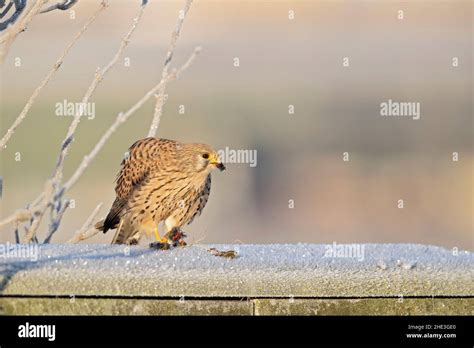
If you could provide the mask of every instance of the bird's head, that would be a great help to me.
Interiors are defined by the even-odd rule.
[[[191,157],[191,162],[192,166],[195,170],[199,172],[204,171],[208,172],[216,168],[223,172],[226,169],[224,165],[221,161],[216,151],[209,146],[205,144],[189,144],[188,147],[189,153]]]

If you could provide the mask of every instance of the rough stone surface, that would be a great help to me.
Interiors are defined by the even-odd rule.
[[[410,298],[406,299],[400,298],[366,298],[364,299],[296,299],[292,300],[284,299],[254,299],[254,305],[255,315],[474,315],[474,299],[470,298]]]
[[[398,298],[328,299],[261,299],[239,300],[189,300],[185,299],[179,300],[96,298],[21,298],[0,298],[0,315],[7,315],[474,315],[474,298],[410,298],[406,299]]]
[[[162,300],[144,299],[88,298],[46,298],[42,297],[36,298],[0,298],[0,314],[3,315],[253,315],[253,305],[250,301],[210,300]]]
[[[140,246],[80,245],[53,245],[29,246],[29,253],[14,256],[21,249],[2,250],[0,261],[0,314],[100,314],[123,315],[127,314],[180,315],[267,315],[276,314],[293,315],[380,314],[391,315],[431,314],[444,315],[449,314],[472,315],[474,306],[474,257],[471,252],[463,251],[456,252],[435,246],[400,244],[371,244],[359,245],[361,254],[327,254],[329,246],[306,244],[288,245],[198,245],[170,250],[153,250]],[[238,252],[238,258],[222,258],[207,252],[212,247],[221,250],[234,250]]]
[[[305,244],[288,245],[198,245],[170,250],[152,250],[140,246],[80,245],[43,245],[39,247],[37,260],[28,258],[0,257],[0,292],[5,295],[64,296],[98,295],[103,296],[194,297],[354,297],[467,296],[474,296],[474,257],[471,252],[461,251],[454,253],[450,250],[433,246],[401,244],[365,244],[363,257],[325,257],[327,247],[323,245]],[[221,250],[233,249],[239,253],[237,258],[231,259],[214,256],[207,251],[211,246]]]

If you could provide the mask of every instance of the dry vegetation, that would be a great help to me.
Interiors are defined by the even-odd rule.
[[[158,128],[163,111],[165,91],[167,83],[176,79],[189,67],[202,49],[197,46],[182,66],[176,69],[170,69],[174,51],[176,47],[184,21],[193,0],[186,0],[183,8],[179,13],[176,27],[172,33],[160,80],[145,95],[126,111],[119,113],[114,121],[100,138],[90,153],[86,154],[81,162],[69,179],[65,181],[63,175],[63,167],[69,150],[73,143],[77,128],[81,121],[81,113],[75,114],[73,118],[59,150],[56,163],[51,176],[44,185],[43,189],[36,198],[24,208],[16,210],[13,214],[0,221],[0,228],[7,225],[13,225],[17,242],[40,242],[37,234],[40,224],[49,217],[47,235],[41,242],[48,244],[60,225],[62,218],[69,206],[69,201],[65,196],[70,188],[77,182],[100,151],[116,130],[132,116],[146,101],[155,95],[156,99],[153,119],[147,136],[154,136]],[[0,152],[5,149],[9,140],[26,117],[43,89],[60,68],[71,49],[103,11],[109,7],[108,1],[102,1],[97,9],[65,48],[55,63],[27,101],[23,109],[0,141]],[[10,24],[0,37],[0,61],[3,62],[13,41],[21,38],[21,32],[27,29],[27,25],[41,13],[47,13],[54,10],[66,10],[75,4],[76,0],[69,0],[48,4],[47,0],[30,1],[15,22]],[[82,99],[83,106],[88,102],[98,86],[123,55],[134,34],[147,7],[148,2],[144,0],[141,4],[117,50],[105,67],[97,69]],[[92,226],[103,203],[99,203],[85,223],[77,231],[68,242],[75,243],[92,237],[98,232]]]

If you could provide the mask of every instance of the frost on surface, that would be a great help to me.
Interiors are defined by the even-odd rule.
[[[42,245],[38,247],[37,259],[21,257],[0,257],[0,289],[4,294],[77,296],[86,295],[173,297],[189,296],[282,297],[331,297],[400,296],[473,295],[474,256],[469,252],[456,252],[434,246],[403,244],[363,244],[363,254],[353,255],[328,253],[328,246],[312,244],[238,245],[197,245],[169,250],[151,250],[144,246],[95,245]],[[222,250],[235,250],[239,255],[235,258],[217,257],[207,251],[211,248]]]

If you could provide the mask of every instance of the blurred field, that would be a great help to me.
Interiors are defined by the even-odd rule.
[[[186,229],[192,239],[212,243],[225,243],[239,240],[248,243],[305,242],[325,243],[370,242],[426,243],[468,249],[473,249],[472,44],[472,1],[398,3],[394,2],[371,2],[197,1],[189,11],[174,59],[174,66],[181,65],[196,45],[203,45],[203,52],[181,79],[168,85],[169,98],[158,133],[160,137],[208,143],[217,148],[257,149],[259,163],[255,169],[245,164],[229,164],[227,172],[214,174],[211,198],[202,216]],[[96,68],[109,62],[138,8],[139,1],[114,1],[76,46],[0,156],[0,173],[4,177],[3,196],[0,202],[0,217],[4,217],[36,197],[53,169],[59,148],[71,118],[55,116],[55,102],[81,100]],[[152,1],[125,55],[131,59],[130,68],[119,64],[105,79],[92,99],[96,104],[96,119],[83,119],[66,162],[66,179],[120,111],[126,110],[158,81],[171,31],[182,3],[174,1]],[[1,71],[1,137],[69,40],[96,8],[97,2],[87,0],[75,6],[76,20],[70,20],[67,14],[57,11],[38,17],[16,41]],[[153,102],[149,103],[116,133],[67,197],[75,199],[76,208],[68,210],[54,242],[67,241],[99,202],[105,202],[101,215],[105,215],[114,198],[113,183],[125,150],[137,139],[145,136],[152,118]],[[388,99],[421,102],[421,120],[380,117],[379,104]],[[13,240],[12,228],[0,230],[0,241]],[[90,240],[94,242],[109,242],[111,234]],[[350,57],[350,68],[342,67],[342,57]],[[396,19],[398,9],[404,8],[405,20]],[[451,67],[452,57],[459,57],[460,67]],[[295,20],[288,21],[288,9],[295,10]],[[20,68],[13,66],[16,56],[23,60]],[[343,162],[342,153],[350,152],[350,162]],[[405,209],[397,209],[397,200],[404,199]],[[459,162],[452,162],[452,152],[459,152]],[[233,58],[240,58],[240,68],[233,67]],[[288,115],[289,104],[295,105],[295,114]],[[181,104],[187,109],[184,115],[177,113]],[[21,162],[14,161],[16,152],[21,153]],[[288,200],[295,200],[294,209],[289,209]]]

